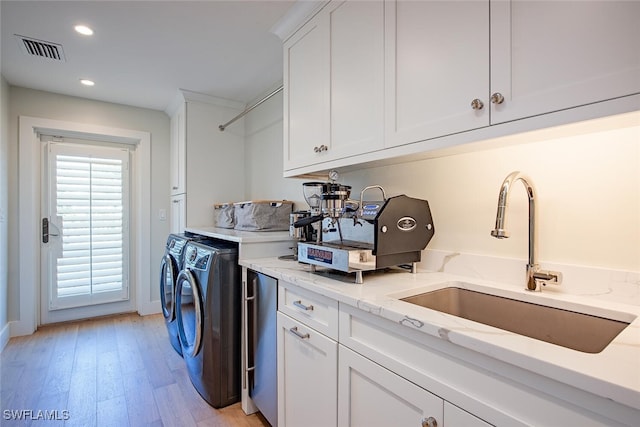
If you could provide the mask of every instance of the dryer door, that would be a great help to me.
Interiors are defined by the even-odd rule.
[[[179,338],[182,346],[183,356],[195,357],[200,350],[202,336],[203,320],[204,313],[203,311],[202,294],[200,286],[196,278],[190,269],[186,269],[181,271],[177,278],[176,293],[176,313]]]
[[[176,317],[174,306],[177,277],[179,272],[175,258],[170,254],[166,254],[163,258],[161,263],[160,286],[160,292],[163,314],[167,321],[173,321]]]

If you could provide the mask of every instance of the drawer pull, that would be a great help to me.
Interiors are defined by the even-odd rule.
[[[310,337],[309,333],[307,333],[303,334],[298,331],[297,327],[293,327],[289,329],[289,331],[301,339],[307,339]]]
[[[303,302],[300,300],[296,301],[293,301],[293,305],[303,310],[308,311],[312,311],[313,309],[313,305],[311,305],[305,306],[305,305],[301,303]]]

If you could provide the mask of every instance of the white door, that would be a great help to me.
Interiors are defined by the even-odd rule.
[[[367,426],[367,427],[444,425],[443,406],[444,401],[440,398],[370,360],[341,345],[339,349],[338,404],[338,426],[344,427],[357,426]]]
[[[129,301],[129,151],[119,146],[110,147],[73,143],[45,142],[44,147],[41,241],[43,269],[41,311],[41,323],[105,314],[104,309],[87,307]],[[116,312],[129,309],[116,307]],[[56,315],[57,310],[65,313]]]
[[[277,353],[278,365],[278,425],[288,427],[304,426],[311,427],[328,427],[335,426],[337,422],[337,408],[338,344],[333,340],[278,311],[277,315],[278,341]]]
[[[445,1],[408,1],[398,0],[386,2],[387,7],[385,11],[386,26],[385,59],[386,146],[391,147],[461,132],[489,125],[488,91],[489,87],[489,0]]]
[[[496,124],[616,98],[640,92],[640,1],[539,1],[501,0],[491,2],[491,93],[501,93],[505,100],[499,104],[491,104],[491,123]]]

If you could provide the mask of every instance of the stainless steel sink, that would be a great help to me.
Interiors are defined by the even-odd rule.
[[[449,287],[443,289],[403,298],[401,300],[424,307],[446,313],[525,336],[579,351],[589,353],[599,353],[623,330],[628,326],[629,322],[605,318],[517,300],[456,287]]]

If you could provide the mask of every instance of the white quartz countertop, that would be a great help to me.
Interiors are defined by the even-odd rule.
[[[309,265],[275,258],[242,259],[240,265],[301,287],[438,338],[594,394],[640,410],[640,307],[581,296],[546,292],[531,293],[515,285],[507,285],[484,280],[438,272],[421,271],[415,274],[399,270],[364,274],[364,285],[354,284],[354,275],[319,270],[313,274]],[[586,353],[551,344],[398,300],[404,297],[434,290],[449,286],[472,289],[521,300],[631,322],[602,352],[595,354]]]
[[[186,228],[187,232],[228,241],[231,241],[241,243],[263,243],[268,242],[289,241],[293,239],[289,236],[289,231],[246,231],[213,227],[195,227],[191,228]]]

